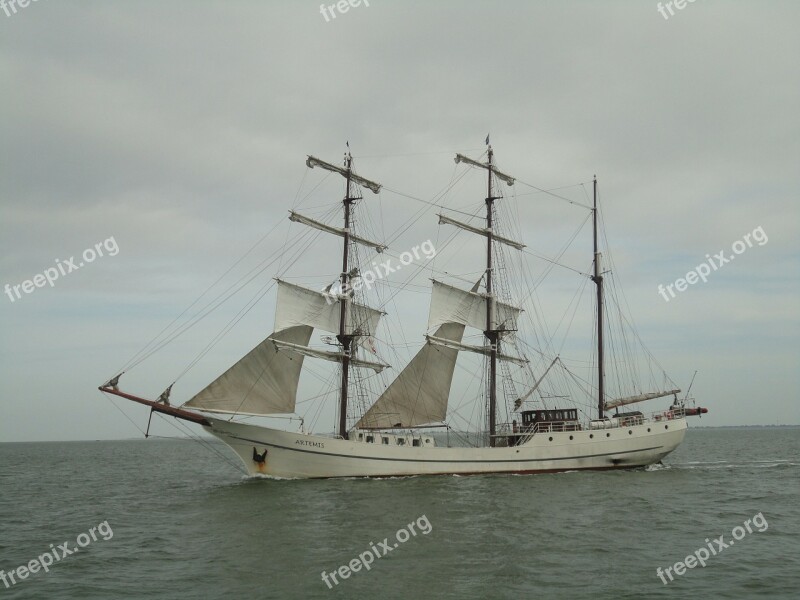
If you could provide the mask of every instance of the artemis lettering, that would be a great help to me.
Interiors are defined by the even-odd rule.
[[[299,445],[310,446],[320,448],[324,448],[324,443],[320,442],[316,442],[305,440],[296,440],[295,444]]]

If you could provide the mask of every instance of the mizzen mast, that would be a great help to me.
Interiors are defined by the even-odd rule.
[[[603,420],[604,416],[605,401],[604,398],[604,353],[603,330],[603,279],[601,271],[601,255],[598,250],[598,221],[597,198],[597,179],[595,175],[593,182],[593,238],[594,260],[594,273],[591,279],[596,285],[597,334],[598,370],[598,418]]]

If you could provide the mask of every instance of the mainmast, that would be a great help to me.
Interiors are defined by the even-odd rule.
[[[516,315],[521,309],[497,302],[494,292],[493,269],[493,243],[497,242],[521,250],[525,245],[494,233],[493,203],[502,196],[493,196],[493,183],[496,178],[510,186],[514,185],[514,178],[496,169],[493,162],[493,151],[487,136],[488,154],[488,161],[484,163],[469,158],[461,154],[456,155],[454,162],[488,170],[486,205],[486,226],[481,228],[466,224],[440,214],[440,223],[450,224],[487,238],[486,269],[486,294],[481,297],[481,302],[485,304],[485,320],[479,325],[469,320],[463,322],[474,327],[481,326],[488,345],[477,347],[460,344],[446,344],[452,347],[488,355],[489,363],[488,391],[487,408],[490,446],[495,446],[497,400],[496,396],[497,378],[497,360],[509,360],[515,362],[527,362],[521,358],[500,354],[499,347],[501,333],[516,329]],[[514,326],[510,329],[507,327],[508,321]],[[467,306],[472,301],[464,299]],[[498,310],[503,314],[498,320]]]
[[[593,236],[594,258],[594,274],[591,279],[596,285],[597,328],[598,356],[598,419],[604,419],[604,363],[603,322],[603,278],[601,272],[601,255],[598,250],[598,222],[597,199],[597,180],[595,175],[593,182]]]
[[[349,270],[348,261],[350,237],[350,205],[357,199],[351,197],[352,157],[349,151],[345,158],[346,176],[346,192],[343,200],[344,212],[344,220],[343,253],[341,279],[341,294],[339,299],[340,307],[340,326],[337,338],[341,345],[343,350],[339,415],[338,433],[343,439],[347,439],[347,416],[349,371],[350,355],[353,336],[346,333],[347,301],[347,291],[349,287]]]

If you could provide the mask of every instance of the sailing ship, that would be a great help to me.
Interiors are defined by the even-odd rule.
[[[468,170],[478,169],[487,176],[480,223],[458,220],[442,209],[438,224],[475,239],[486,251],[478,281],[466,286],[431,278],[429,318],[423,344],[392,381],[380,386],[370,399],[359,385],[385,375],[389,365],[378,356],[374,346],[385,311],[369,305],[362,279],[363,255],[355,250],[385,252],[388,246],[358,234],[354,212],[367,191],[377,195],[383,186],[356,173],[349,147],[341,166],[308,155],[307,168],[319,168],[344,178],[342,227],[290,211],[290,221],[342,239],[341,269],[335,284],[320,292],[277,277],[274,331],[217,378],[179,407],[170,403],[171,386],[155,401],[120,390],[121,372],[98,388],[103,392],[148,406],[151,411],[196,424],[229,446],[237,454],[249,475],[282,478],[380,477],[422,475],[508,473],[520,474],[583,470],[626,469],[657,463],[681,444],[687,429],[687,417],[708,412],[677,396],[682,391],[673,385],[661,390],[643,392],[640,386],[627,396],[613,397],[607,387],[604,273],[598,246],[597,178],[592,183],[593,271],[585,277],[595,284],[592,381],[574,379],[589,399],[545,393],[546,383],[557,371],[570,372],[561,356],[539,351],[536,364],[527,355],[527,347],[520,329],[524,309],[513,302],[504,261],[509,252],[525,251],[526,245],[505,235],[498,225],[498,204],[516,180],[499,169],[487,139],[487,150],[476,159],[457,153],[455,162]],[[335,432],[317,433],[306,431],[301,416],[299,431],[249,422],[255,416],[297,415],[299,382],[308,360],[331,361],[338,371],[327,401],[336,402]],[[459,356],[478,355],[481,383],[471,386],[482,406],[472,436],[457,435],[449,420],[448,411]],[[621,407],[669,396],[674,398],[666,410],[619,412]],[[333,335],[322,339],[334,350],[310,346],[314,329]],[[481,344],[466,343],[465,332],[482,337]]]

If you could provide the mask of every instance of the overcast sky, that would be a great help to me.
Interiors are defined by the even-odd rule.
[[[323,177],[317,170],[306,172],[307,153],[338,162],[348,139],[361,173],[405,194],[430,199],[451,180],[455,150],[480,155],[487,131],[503,169],[531,184],[547,189],[589,182],[596,172],[616,264],[641,335],[672,378],[684,388],[696,368],[699,372],[692,392],[711,412],[696,425],[800,424],[799,250],[800,114],[800,3],[696,1],[664,18],[654,1],[477,2],[372,0],[326,21],[317,2],[95,1],[42,0],[0,16],[0,203],[0,285],[13,287],[103,241],[118,250],[19,297],[0,296],[0,336],[2,340],[0,441],[134,438],[148,411],[119,402],[125,414],[95,390],[276,224],[285,223],[249,256],[254,265],[290,239],[287,211]],[[124,388],[152,397],[174,380],[236,311],[238,306],[164,349],[126,378]],[[531,250],[551,257],[586,214],[547,195],[526,195],[522,227]],[[274,299],[265,295],[244,331],[234,330],[174,391],[183,402],[270,331]],[[760,227],[767,237],[667,303],[657,292],[718,252]],[[420,210],[422,204],[385,191],[379,201],[386,234]],[[417,232],[404,234],[397,249],[439,235],[434,214],[429,212]],[[308,206],[338,198],[341,187],[327,181]],[[471,190],[481,202],[480,175],[448,199],[455,207]],[[407,338],[420,340],[424,313]]]

